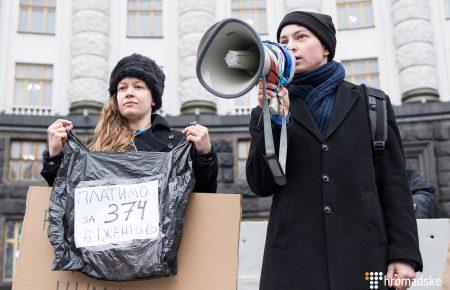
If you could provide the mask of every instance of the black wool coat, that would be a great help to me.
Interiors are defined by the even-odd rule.
[[[386,272],[388,263],[397,260],[407,260],[413,263],[416,271],[422,271],[422,261],[418,243],[417,229],[412,200],[406,173],[402,145],[391,102],[387,100],[388,120],[388,139],[384,153],[375,167],[372,154],[367,100],[360,86],[343,81],[338,87],[331,120],[326,136],[322,137],[314,119],[303,101],[299,98],[290,98],[290,112],[292,120],[288,128],[288,146],[286,170],[287,184],[283,186],[276,186],[264,158],[264,135],[260,120],[261,108],[253,108],[250,126],[251,143],[247,167],[247,179],[250,187],[255,194],[262,196],[274,195],[269,219],[260,284],[260,290],[336,290],[369,289],[369,281],[364,279],[366,272]],[[279,127],[274,125],[274,140],[279,140]],[[381,282],[378,289],[384,289]]]
[[[184,134],[179,131],[172,129],[165,119],[161,116],[157,114],[152,114],[152,126],[142,134],[135,136],[134,143],[138,151],[165,152],[171,151],[183,138]],[[190,151],[193,167],[196,183],[193,192],[216,192],[217,188],[217,180],[218,168],[217,155],[213,146],[211,152],[205,155],[199,155],[194,145]],[[48,155],[48,150],[44,154],[43,167],[40,173],[51,187],[52,187],[63,158],[63,152],[51,158]]]

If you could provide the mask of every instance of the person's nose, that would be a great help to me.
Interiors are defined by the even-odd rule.
[[[127,98],[131,98],[135,96],[134,91],[134,89],[130,87],[128,87],[125,92],[125,97]]]
[[[290,51],[295,52],[297,50],[295,46],[293,44],[289,43],[288,42],[287,46]]]

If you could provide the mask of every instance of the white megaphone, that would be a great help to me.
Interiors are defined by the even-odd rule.
[[[197,76],[201,84],[211,93],[222,98],[236,98],[245,94],[251,90],[262,77],[267,77],[271,72],[275,72],[282,81],[280,85],[287,85],[292,80],[295,69],[295,58],[286,47],[276,43],[264,43],[254,29],[247,23],[238,19],[229,18],[221,21],[212,26],[201,39],[197,53],[197,61],[196,70]],[[270,112],[273,114],[279,114],[278,105],[280,100],[273,98],[270,105]],[[275,51],[272,47],[279,46],[279,51]],[[279,60],[281,49],[281,59]]]

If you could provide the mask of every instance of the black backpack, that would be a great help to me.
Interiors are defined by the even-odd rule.
[[[379,167],[379,162],[384,151],[387,139],[387,112],[386,103],[387,101],[386,94],[381,90],[369,87],[364,84],[360,84],[364,91],[367,99],[369,115],[369,121],[371,133],[372,149],[375,168],[377,174]],[[419,208],[415,208],[415,212],[416,218],[446,218],[450,215],[439,202],[433,186],[430,182],[432,188],[432,192],[420,191],[416,192],[412,189],[413,201],[414,199],[414,195],[420,193],[426,195],[429,200],[429,206],[431,209],[426,217],[422,212],[424,211],[423,204]],[[418,170],[413,169],[407,169],[411,189],[416,188],[415,183],[419,177],[423,179]]]
[[[381,90],[369,87],[364,84],[361,84],[367,98],[369,116],[369,120],[372,145],[372,149],[374,157],[378,157],[382,155],[384,151],[387,139],[387,117],[386,98],[386,94]]]

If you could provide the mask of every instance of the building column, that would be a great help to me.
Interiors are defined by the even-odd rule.
[[[284,2],[285,12],[286,14],[290,12],[295,11],[301,10],[302,11],[317,12],[321,12],[322,7],[321,6],[321,1],[313,0],[285,0]]]
[[[70,114],[98,114],[108,98],[108,72],[109,38],[108,39],[110,3],[109,0],[73,0],[72,15],[71,65],[71,79],[69,88],[70,110]]]
[[[178,0],[178,33],[179,37],[178,41],[179,87],[178,91],[181,101],[181,114],[200,113],[216,113],[217,109],[215,101],[216,97],[212,95],[202,87],[196,76],[196,62],[198,45],[203,35],[215,22],[215,8],[214,1],[208,0]]]
[[[428,101],[439,100],[438,85],[438,73],[436,65],[436,56],[434,42],[434,36],[428,0],[392,0],[392,9],[391,14],[393,26],[396,60],[399,72],[402,97],[402,102]]]

